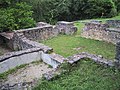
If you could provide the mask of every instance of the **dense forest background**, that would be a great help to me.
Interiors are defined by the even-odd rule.
[[[62,20],[68,21],[72,21],[84,19],[99,18],[103,18],[112,17],[118,15],[120,11],[120,0],[0,0],[0,31],[8,31],[25,28],[33,27],[35,24],[35,22],[42,21],[54,24],[56,22]]]

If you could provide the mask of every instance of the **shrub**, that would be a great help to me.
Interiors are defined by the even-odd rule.
[[[13,9],[3,9],[1,10],[0,11],[0,31],[8,31],[14,29],[16,29],[14,28],[18,25],[16,24],[15,23],[15,19],[13,15]]]
[[[0,30],[1,32],[6,31],[11,31],[13,30],[26,28],[33,27],[35,25],[35,21],[33,20],[32,15],[33,12],[31,11],[31,7],[25,3],[21,3],[23,2],[19,3],[15,3],[11,5],[10,3],[9,6],[7,8],[5,7],[0,8]],[[2,5],[4,5],[3,3]]]
[[[115,3],[118,13],[120,13],[120,0],[113,0]]]
[[[70,9],[71,15],[74,20],[80,19],[93,18],[99,18],[104,16],[105,17],[110,17],[115,16],[116,12],[116,9],[114,8],[114,4],[115,3],[111,2],[111,0],[71,0],[72,3]]]
[[[109,17],[115,16],[117,11],[116,10],[114,2],[111,0],[33,0],[35,1],[31,0],[24,0],[28,3],[33,6],[34,16],[35,20],[38,21],[55,22],[59,20],[63,20],[70,21],[81,19],[92,18]]]

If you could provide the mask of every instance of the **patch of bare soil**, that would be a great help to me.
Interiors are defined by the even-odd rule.
[[[53,70],[53,68],[49,68],[48,65],[44,64],[45,63],[42,63],[38,64],[30,64],[26,67],[18,70],[18,71],[8,76],[7,81],[6,80],[5,84],[15,85],[13,84],[17,83],[32,82],[35,80],[37,80],[41,78],[43,74]]]

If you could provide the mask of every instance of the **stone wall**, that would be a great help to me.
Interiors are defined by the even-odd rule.
[[[34,41],[39,41],[40,43],[40,41],[49,39],[58,35],[58,31],[56,31],[54,30],[52,25],[46,25],[44,26],[38,27],[26,29],[18,30],[14,32],[16,33],[20,33],[24,35],[27,39]]]
[[[41,49],[32,48],[34,49],[22,50],[24,51],[13,52],[6,54],[2,56],[0,56],[0,73],[2,73],[9,70],[10,69],[15,68],[15,67],[20,65],[29,63],[34,61],[41,60]]]
[[[75,27],[73,22],[70,22],[60,21],[56,24],[55,29],[56,30],[58,30],[59,34],[73,35],[74,34],[77,32],[77,27]]]
[[[116,58],[115,56],[116,61],[120,67],[120,42],[118,42],[116,46]]]
[[[23,64],[27,64],[32,62],[35,61],[40,61],[40,60],[48,64],[49,65],[50,65],[54,68],[56,68],[62,63],[66,60],[65,58],[61,56],[54,53],[50,54],[44,53],[42,49],[38,48],[32,48],[30,49],[25,50],[14,52],[9,53],[2,55],[4,56],[0,56],[0,73],[2,73],[9,70],[10,69],[15,68],[15,67]]]
[[[2,73],[10,69],[20,65],[22,64],[26,64],[32,62],[32,61],[41,60],[46,63],[50,65],[54,68],[57,68],[60,64],[61,62],[62,64],[65,59],[61,56],[56,54],[51,54],[53,51],[53,49],[43,44],[35,41],[40,41],[44,40],[57,36],[59,34],[61,34],[61,32],[58,26],[54,26],[44,23],[39,22],[37,25],[37,27],[33,28],[26,29],[20,30],[15,31],[11,33],[2,33],[0,36],[2,36],[2,38],[6,38],[4,40],[5,44],[6,42],[10,48],[17,51],[18,52],[12,52],[8,54],[6,54],[2,56],[0,56],[0,73]],[[59,26],[63,27],[65,34],[73,34],[74,31],[75,33],[77,29],[73,28],[73,23],[69,24],[70,23],[65,22],[64,23],[67,23],[67,25],[65,24],[65,26],[63,25],[61,26],[60,24]],[[67,28],[65,28],[66,25]]]
[[[25,37],[23,33],[15,33],[12,39],[13,41],[12,40],[13,44],[13,49],[18,51],[19,50],[24,50],[32,48],[39,48],[45,53],[52,52],[53,50],[53,49],[41,43],[39,43],[35,41],[30,40]]]
[[[116,28],[120,28],[120,20],[107,20],[106,23],[111,27]]]
[[[108,60],[104,58],[100,55],[91,54],[86,52],[82,52],[82,53],[75,54],[72,56],[70,56],[66,58],[66,62],[72,66],[74,64],[75,64],[81,60],[86,60],[86,58],[87,58],[97,63],[98,64],[102,64],[100,65],[114,67],[115,66],[115,62],[112,60]],[[43,75],[43,76],[46,80],[50,80],[54,78],[56,75],[60,75],[62,73],[58,72],[60,73],[57,73],[54,71],[50,72],[48,72]]]
[[[107,24],[98,23],[92,22],[88,22],[87,24],[86,22],[84,29],[82,31],[81,36],[87,38],[98,40],[110,42],[114,44],[116,44],[120,39],[120,29],[119,28],[115,29],[117,28],[109,28],[109,25]]]
[[[40,43],[37,43],[40,42],[44,40],[50,39],[50,38],[58,36],[60,34],[64,34],[62,33],[69,35],[70,35],[74,34],[77,30],[76,26],[75,28],[74,25],[74,24],[70,22],[60,22],[56,24],[58,25],[54,26],[50,25],[46,23],[40,22],[36,25],[39,26],[34,28],[25,29],[14,31],[14,33],[13,38],[8,41],[6,41],[8,42],[6,43],[11,42],[7,45],[11,45],[9,47],[13,49],[14,50],[23,50],[36,47],[42,48],[46,50],[53,50],[48,47]],[[64,32],[61,31],[61,27],[63,31],[64,29]],[[36,42],[37,40],[38,42]]]
[[[48,23],[41,22],[37,23],[37,27],[26,29],[18,30],[14,32],[17,33],[23,33],[23,34],[27,39],[35,41],[40,41],[38,42],[45,40],[46,40],[59,35],[60,34],[72,35],[73,34],[76,32],[77,32],[77,27],[74,26],[74,23],[70,22],[60,21],[62,22],[58,22],[55,26],[47,24]]]

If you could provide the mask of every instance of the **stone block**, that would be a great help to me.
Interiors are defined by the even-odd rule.
[[[58,32],[61,34],[72,35],[76,32],[77,32],[77,27],[75,27],[73,22],[59,21],[58,23],[57,21],[56,28],[57,30],[58,28]]]

